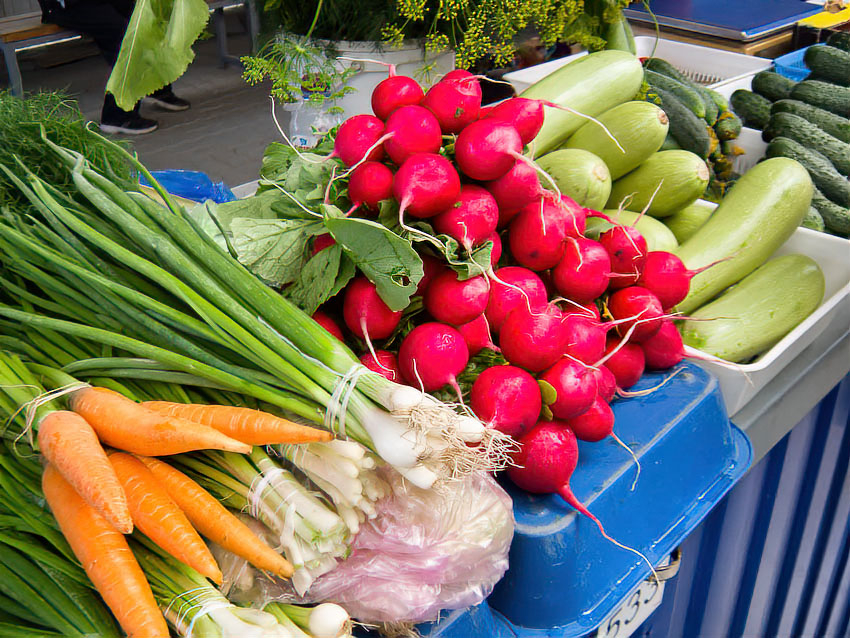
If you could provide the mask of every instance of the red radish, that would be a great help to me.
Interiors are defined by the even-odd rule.
[[[537,422],[542,406],[541,390],[537,382],[527,371],[517,367],[506,365],[488,367],[477,377],[471,388],[470,399],[472,409],[479,418],[489,426],[515,437],[525,432]]]
[[[640,345],[644,354],[646,368],[650,370],[663,370],[671,368],[678,364],[685,356],[682,338],[674,323],[670,320],[664,320],[659,330],[651,337],[643,341]]]
[[[443,81],[447,80],[451,80],[467,78],[471,78],[475,77],[472,73],[464,69],[455,69],[445,74],[442,79]]]
[[[344,336],[337,322],[327,314],[320,310],[318,310],[313,313],[312,317],[315,321],[332,335],[341,341],[344,341]]]
[[[523,302],[510,311],[500,327],[500,344],[503,356],[511,363],[533,372],[539,372],[554,365],[561,357],[568,341],[568,335],[564,327],[564,318],[559,308],[553,304],[530,312]]]
[[[401,375],[396,356],[392,352],[385,350],[376,350],[374,356],[368,352],[360,357],[360,362],[367,368],[391,381],[398,383],[402,382]]]
[[[493,244],[490,257],[491,267],[495,268],[502,254],[503,247],[501,238],[498,233],[495,231],[485,238],[485,241],[491,241]]]
[[[525,162],[516,162],[512,168],[499,178],[486,183],[485,186],[494,197],[498,205],[500,214],[499,227],[505,227],[522,208],[540,198],[545,192],[541,185],[536,169],[531,165]]]
[[[601,322],[601,314],[598,307],[594,301],[582,303],[575,302],[569,299],[561,299],[568,302],[566,306],[562,309],[565,315],[578,315],[596,322]]]
[[[392,136],[383,143],[387,154],[394,163],[400,166],[412,155],[418,153],[437,153],[442,145],[442,135],[439,123],[432,113],[426,108],[416,105],[401,107],[392,112],[386,121],[384,133]]]
[[[382,120],[386,120],[392,112],[403,106],[418,105],[424,96],[424,92],[420,85],[412,78],[405,76],[391,75],[376,86],[372,93],[371,102],[372,109],[376,116]]]
[[[638,286],[630,286],[616,291],[608,297],[607,306],[614,320],[625,320],[616,326],[618,333],[623,336],[634,326],[631,336],[631,341],[639,343],[655,334],[660,328],[664,313],[661,303],[655,295],[645,288]]]
[[[582,237],[586,229],[586,209],[580,205],[571,198],[566,195],[562,194],[560,200],[561,207],[569,217],[568,227],[572,237]]]
[[[509,124],[489,118],[472,122],[461,131],[455,143],[455,160],[463,173],[472,179],[479,180],[495,180],[507,173],[521,156],[522,144],[520,136],[516,129]]]
[[[553,281],[559,293],[563,296],[578,302],[590,302],[602,295],[608,287],[611,264],[608,253],[600,243],[583,237],[576,238],[569,237],[567,243],[563,257],[552,271]]]
[[[406,212],[417,218],[431,217],[445,210],[457,201],[461,190],[460,179],[457,172],[449,160],[442,156],[434,153],[418,153],[409,157],[401,166],[396,173],[393,180],[393,194],[400,204],[400,217]]]
[[[604,362],[604,366],[613,374],[618,388],[627,389],[638,382],[645,369],[645,359],[643,351],[639,345],[632,343],[624,343],[619,349]],[[609,336],[606,346],[606,356],[622,343],[617,337]]]
[[[421,105],[429,109],[435,116],[439,123],[444,134],[454,134],[459,133],[470,123],[478,118],[482,96],[481,88],[478,82],[473,76],[465,77],[452,77],[448,75],[429,89],[422,101]]]
[[[384,123],[376,117],[366,114],[360,114],[348,118],[339,128],[334,144],[334,155],[340,158],[346,166],[351,166],[363,159],[370,147],[377,143],[384,134]],[[384,156],[384,149],[381,145],[370,151],[367,160],[381,160]]]
[[[613,289],[622,288],[636,283],[642,271],[645,262],[647,251],[647,244],[645,238],[634,228],[630,226],[617,225],[600,235],[599,242],[608,252],[614,277],[610,279],[609,286]]]
[[[470,184],[462,185],[459,198],[448,209],[434,217],[432,223],[435,230],[439,233],[447,234],[455,239],[468,250],[484,241],[495,231],[499,216],[499,211],[495,200],[491,194],[482,187]]]
[[[352,171],[349,179],[348,194],[354,208],[364,205],[373,210],[377,210],[379,203],[392,197],[393,174],[390,168],[380,162],[368,161],[362,164]]]
[[[568,420],[567,425],[575,434],[577,439],[588,442],[598,442],[609,436],[613,435],[614,415],[608,403],[601,396],[597,396],[589,408],[581,414]]]
[[[564,315],[564,328],[568,335],[568,341],[565,348],[564,353],[591,366],[603,356],[606,342],[606,329],[597,322],[580,314],[573,313]]]
[[[360,338],[377,339],[382,339],[390,336],[400,321],[403,311],[392,311],[381,299],[377,292],[376,286],[365,277],[359,276],[347,285],[343,305],[343,317],[346,325],[351,332]]]
[[[432,392],[448,384],[455,389],[459,397],[461,393],[456,377],[465,367],[469,359],[469,352],[461,334],[453,327],[441,323],[432,322],[419,325],[410,332],[401,343],[398,360],[402,376],[410,385],[423,388],[427,392]]]
[[[435,277],[425,291],[423,300],[425,308],[436,320],[457,326],[468,322],[483,314],[488,303],[490,286],[486,278],[482,276],[473,277],[462,281],[458,279],[458,274],[453,270],[447,269]]]
[[[324,233],[316,236],[313,241],[312,251],[312,255],[315,255],[322,250],[331,246],[336,243],[334,238],[328,233]]]
[[[497,105],[493,104],[489,104],[491,105],[482,106],[479,112],[479,119],[483,119],[487,117]]]
[[[542,127],[544,119],[544,110],[542,101],[519,97],[514,97],[499,103],[488,113],[487,117],[511,123],[519,132],[523,145],[529,144],[536,136]]]
[[[423,278],[419,281],[415,295],[422,295],[436,275],[445,270],[445,265],[441,261],[430,255],[423,253],[419,255],[423,263]]]
[[[485,315],[482,314],[471,321],[458,326],[458,330],[463,336],[469,350],[470,356],[473,356],[485,348],[498,352],[501,350],[493,342],[490,328]]]
[[[640,278],[637,283],[653,292],[658,298],[665,310],[671,309],[685,298],[689,291],[690,281],[694,276],[731,257],[717,261],[695,270],[688,270],[680,258],[673,254],[665,251],[651,251],[647,253]]]
[[[595,522],[603,536],[617,546],[637,554],[646,559],[640,552],[619,543],[606,533],[600,521],[576,498],[571,489],[569,483],[578,462],[578,447],[575,434],[563,421],[539,421],[534,427],[519,438],[520,451],[513,456],[514,465],[508,467],[507,472],[512,481],[522,489],[534,493],[557,493],[571,506]]]
[[[613,374],[604,364],[596,368],[595,374],[597,378],[597,389],[599,397],[608,403],[614,400],[617,390],[617,383]]]
[[[535,271],[540,271],[555,267],[564,255],[567,237],[573,233],[570,227],[571,218],[563,206],[551,198],[543,197],[537,201],[525,206],[511,222],[508,236],[511,252],[518,263]]]
[[[486,316],[493,331],[498,333],[508,313],[516,307],[528,305],[532,310],[543,308],[547,302],[547,296],[544,283],[537,274],[525,268],[513,266],[507,266],[494,271],[495,277],[491,282],[490,297],[485,312]]]
[[[548,405],[556,419],[569,419],[577,416],[589,409],[597,395],[597,384],[596,377],[591,368],[568,357],[562,357],[554,365],[539,376],[541,380],[550,384],[556,391],[555,401]]]

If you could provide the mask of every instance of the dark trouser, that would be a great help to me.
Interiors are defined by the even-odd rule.
[[[76,2],[66,2],[67,8],[56,6],[44,15],[44,21],[87,35],[94,40],[110,67],[114,66],[119,54],[121,43],[134,7],[134,0],[76,0]],[[136,104],[131,112],[124,111],[118,107],[113,96],[106,93],[101,116],[101,122],[120,123],[138,114],[140,103]],[[155,93],[170,93],[172,88],[168,85]]]

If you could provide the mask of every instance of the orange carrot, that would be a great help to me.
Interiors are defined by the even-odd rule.
[[[125,538],[79,496],[71,484],[66,481],[57,469],[48,464],[43,473],[42,488],[48,503],[67,541],[97,590],[129,638],[169,638],[169,631],[164,618],[157,605],[150,587]]]
[[[149,457],[139,457],[186,515],[189,520],[201,534],[222,547],[245,559],[258,568],[288,579],[293,574],[293,567],[287,560],[258,537],[251,529],[235,516],[216,499],[189,477],[166,463]]]
[[[38,425],[38,442],[41,453],[64,478],[70,483],[85,502],[100,514],[119,532],[126,534],[133,532],[133,523],[123,489],[93,429],[83,418],[74,412],[57,410],[49,413]]]
[[[86,419],[95,431],[101,441],[112,447],[134,453],[149,456],[168,455],[203,449],[216,449],[248,454],[251,450],[251,446],[231,438],[211,427],[176,417],[167,417],[146,408],[114,391],[105,388],[87,387],[75,392],[70,398],[71,408]]]
[[[126,493],[128,503],[134,522],[139,529],[161,548],[179,560],[220,585],[222,581],[222,574],[215,560],[204,542],[192,526],[186,516],[144,464],[133,456],[119,452],[110,453],[109,458]]]
[[[330,432],[298,424],[262,411],[239,407],[219,405],[185,404],[162,401],[150,401],[140,404],[161,414],[183,418],[212,427],[230,437],[247,444],[255,445],[296,444],[313,442],[330,441],[333,437]]]

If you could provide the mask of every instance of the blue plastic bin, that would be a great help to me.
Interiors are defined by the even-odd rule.
[[[173,195],[198,202],[203,202],[207,200],[211,200],[216,203],[223,203],[233,201],[237,198],[223,182],[213,182],[211,178],[203,172],[197,171],[171,169],[169,170],[151,171],[152,175],[166,191]],[[147,186],[151,186],[142,175],[139,182]]]
[[[805,52],[809,47],[803,48],[776,58],[774,62],[776,72],[796,82],[802,81],[810,72],[804,61]]]

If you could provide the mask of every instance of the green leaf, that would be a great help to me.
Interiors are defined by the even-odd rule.
[[[481,275],[485,275],[491,269],[491,254],[494,245],[492,241],[488,241],[473,249],[471,253],[467,253],[457,240],[447,235],[439,235],[438,239],[444,243],[444,255],[449,264],[458,274],[458,279],[462,281]]]
[[[340,246],[335,244],[320,251],[305,264],[293,285],[286,289],[285,294],[288,298],[306,313],[311,315],[325,302],[340,291],[354,275],[355,271],[353,263],[344,254]]]
[[[543,402],[547,406],[553,404],[557,399],[557,391],[551,384],[544,380],[538,378],[538,384],[540,388]]]
[[[240,262],[261,278],[274,285],[282,285],[294,281],[298,276],[308,257],[308,244],[310,237],[324,233],[326,229],[320,220],[266,219],[237,218],[232,220],[230,225],[232,233],[231,244],[236,251]]]
[[[350,218],[325,218],[325,225],[336,241],[346,252],[356,265],[376,287],[379,295],[389,308],[395,311],[402,310],[409,305],[411,296],[415,293],[417,286],[423,275],[422,260],[412,247],[411,243],[380,224],[366,219]]]
[[[137,0],[123,39],[118,58],[109,77],[106,90],[114,96],[119,107],[127,111],[132,110],[137,101],[179,78],[183,74],[194,57],[191,46],[203,31],[209,18],[208,4],[203,0]]]

